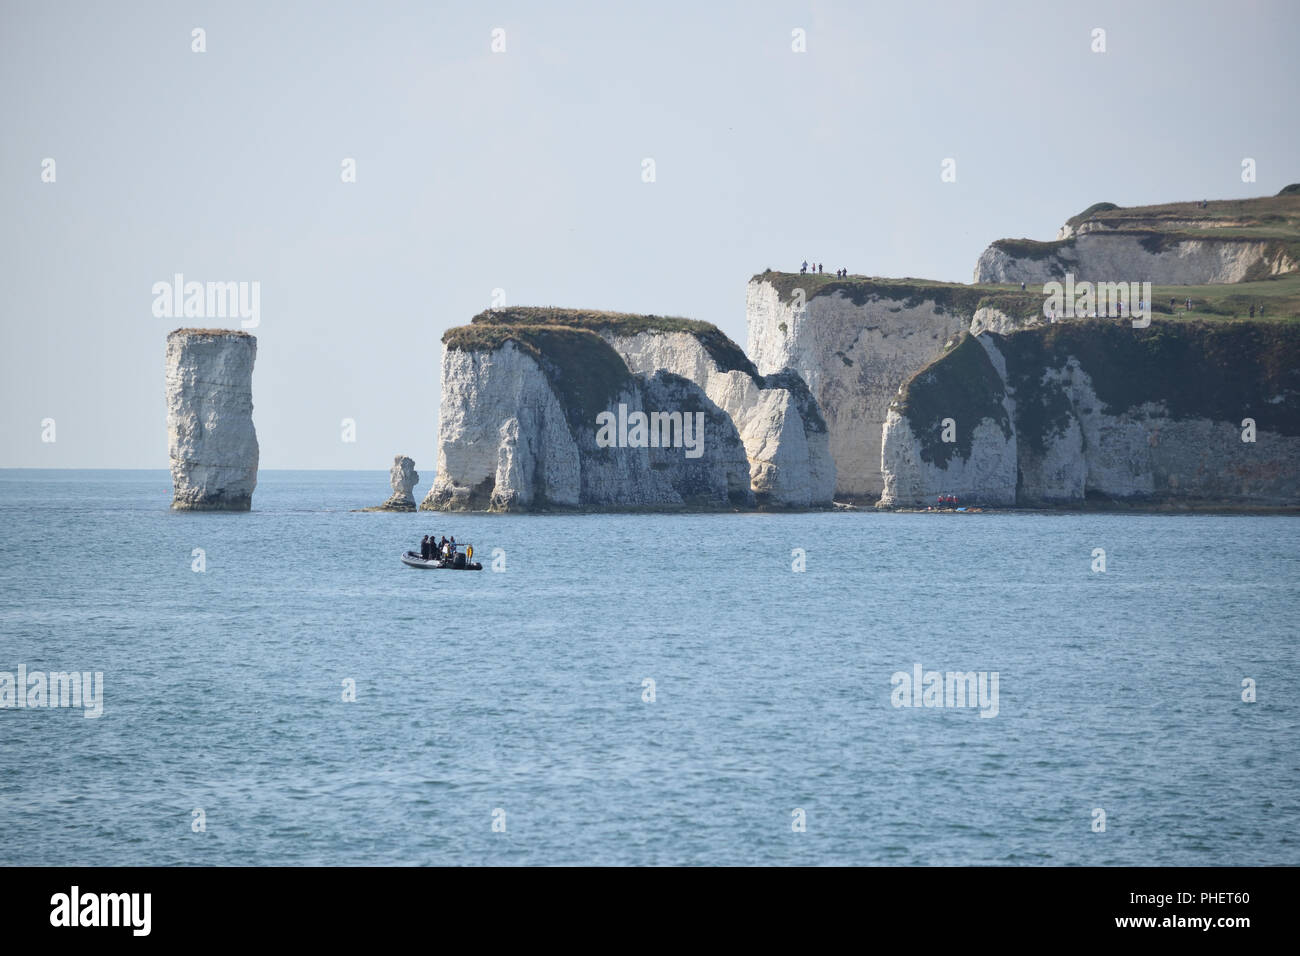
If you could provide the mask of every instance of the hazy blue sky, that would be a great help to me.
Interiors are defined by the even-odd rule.
[[[385,468],[400,451],[431,472],[436,438],[441,333],[490,305],[494,287],[512,304],[551,304],[690,316],[714,322],[744,345],[744,283],[763,268],[795,269],[804,257],[865,274],[969,281],[979,252],[999,236],[1054,238],[1060,222],[1088,205],[1267,195],[1300,178],[1299,5],[1293,2],[923,3],[83,3],[0,3],[0,260],[3,264],[3,348],[0,352],[0,466],[167,467],[163,364],[165,333],[190,321],[153,317],[151,285],[180,271],[187,279],[260,282],[262,309],[253,399],[263,468]],[[1257,160],[1258,182],[1241,182],[1242,157]],[[943,158],[957,159],[957,182],[940,182]],[[341,183],[341,162],[355,157],[358,182]],[[356,443],[341,441],[341,419],[356,419]],[[1106,29],[1106,53],[1091,52],[1093,28]],[[57,442],[41,442],[43,418],[55,418]],[[806,29],[807,53],[791,51],[793,29]],[[206,30],[206,53],[191,52],[193,28]],[[57,182],[40,181],[44,158],[56,160]],[[505,29],[505,53],[490,52],[496,27]],[[645,157],[656,161],[656,182],[641,181]]]

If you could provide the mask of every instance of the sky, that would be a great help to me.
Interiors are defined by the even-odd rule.
[[[187,281],[258,282],[260,308],[253,402],[263,468],[385,469],[400,452],[431,472],[436,449],[442,333],[494,304],[573,306],[706,319],[745,345],[745,283],[763,269],[796,270],[804,259],[860,274],[969,282],[979,253],[997,237],[1052,239],[1063,221],[1098,200],[1126,204],[1271,195],[1300,178],[1299,63],[1300,5],[1293,2],[730,2],[578,3],[0,2],[0,467],[167,468],[164,341],[174,327],[241,323],[155,316],[153,286],[181,273]],[[1242,159],[1255,159],[1256,182],[1242,182]],[[955,160],[955,182],[942,180],[944,160]]]

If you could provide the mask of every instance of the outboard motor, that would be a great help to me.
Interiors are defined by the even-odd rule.
[[[466,560],[464,553],[457,552],[454,558],[453,567],[456,569],[464,569]]]

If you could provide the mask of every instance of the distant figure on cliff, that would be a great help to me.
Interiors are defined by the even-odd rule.
[[[1190,297],[1186,301],[1186,310],[1191,312],[1192,305],[1192,301]]]
[[[1255,317],[1255,307],[1253,303],[1250,307],[1249,312],[1250,317],[1253,318]]]
[[[806,259],[802,265],[800,270],[801,274],[806,274],[808,266]]]

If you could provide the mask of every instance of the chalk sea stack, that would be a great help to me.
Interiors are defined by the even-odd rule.
[[[205,511],[249,511],[257,479],[259,449],[252,417],[251,383],[257,345],[257,338],[242,331],[218,329],[177,329],[166,338],[166,390],[170,464],[173,482],[173,509]]]
[[[421,478],[415,469],[415,463],[409,456],[396,455],[390,473],[390,481],[393,494],[380,506],[380,510],[391,511],[415,511],[417,507],[412,491]]]

